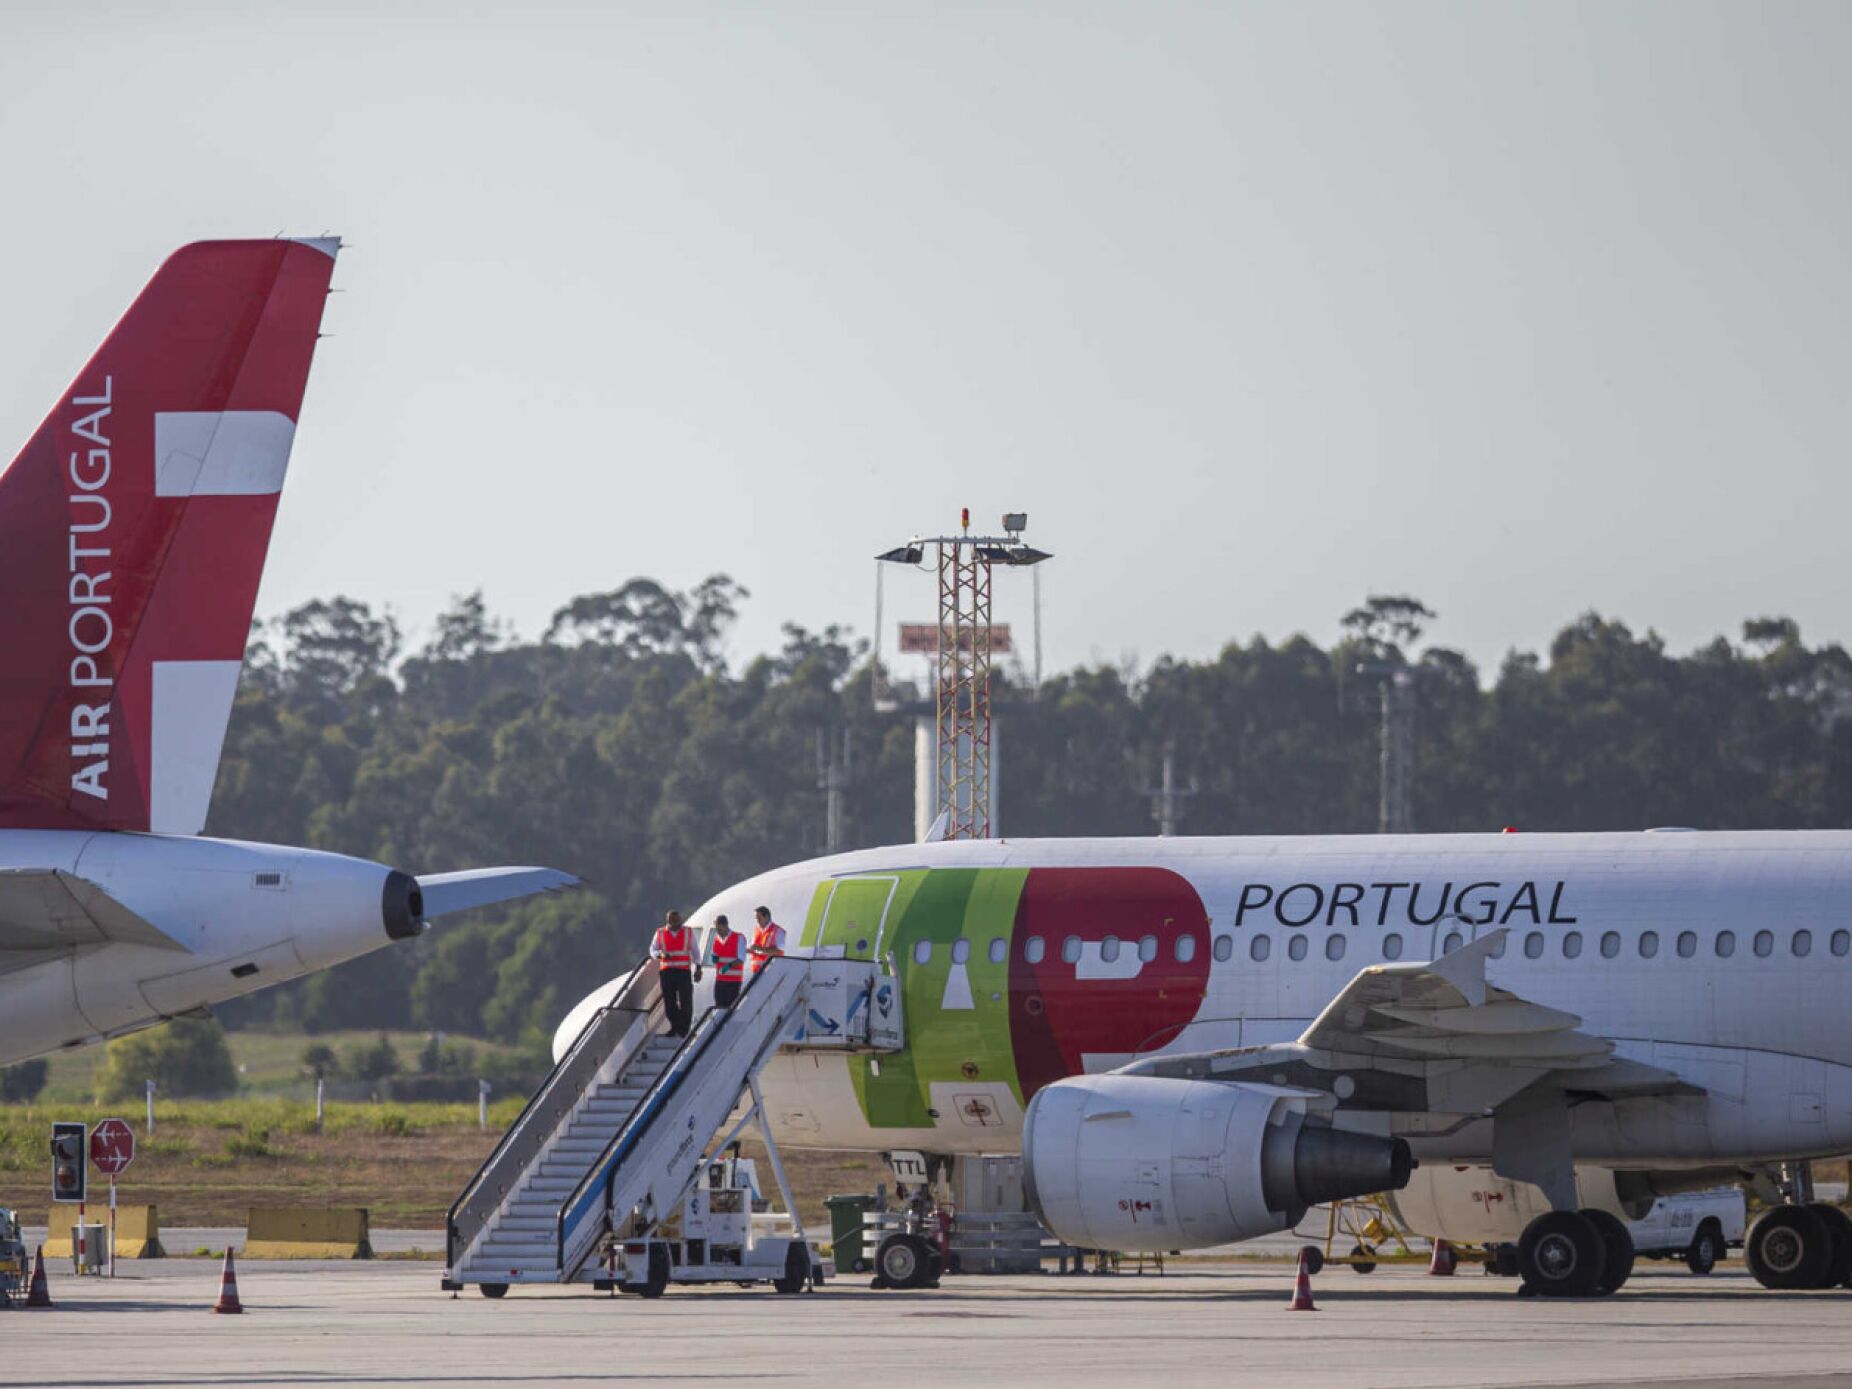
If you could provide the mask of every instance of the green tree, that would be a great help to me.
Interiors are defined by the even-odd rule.
[[[48,1062],[43,1058],[35,1058],[0,1069],[0,1103],[29,1103],[38,1097],[47,1082],[49,1069]]]
[[[95,1077],[96,1101],[105,1105],[142,1097],[146,1080],[154,1079],[159,1094],[172,1098],[210,1098],[228,1096],[238,1089],[238,1077],[221,1025],[212,1018],[176,1018],[162,1025],[110,1042]]]

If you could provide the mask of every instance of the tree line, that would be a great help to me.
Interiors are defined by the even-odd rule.
[[[454,601],[422,648],[408,654],[393,618],[349,597],[315,600],[254,629],[206,832],[363,855],[419,873],[487,863],[541,863],[577,872],[590,888],[454,923],[334,970],[224,1006],[226,1025],[299,1029],[421,1028],[537,1045],[589,986],[633,965],[665,907],[691,908],[733,880],[823,851],[819,747],[851,749],[845,821],[849,847],[905,842],[912,834],[912,721],[877,710],[867,646],[846,629],[784,626],[782,648],[730,668],[724,642],[748,593],[725,574],[680,592],[643,578],[562,606],[538,640],[518,641],[476,593]],[[1411,597],[1374,597],[1341,619],[1337,641],[1233,639],[1211,660],[1075,668],[1030,690],[1018,671],[999,676],[1002,824],[1011,836],[1153,834],[1151,787],[1166,749],[1186,785],[1182,833],[1367,833],[1377,826],[1379,683],[1385,670],[1408,669],[1415,689],[1413,822],[1418,830],[1830,827],[1852,821],[1852,661],[1838,645],[1808,646],[1792,620],[1762,617],[1687,654],[1593,612],[1568,623],[1543,653],[1511,651],[1488,680],[1464,654],[1425,640],[1435,616]]]

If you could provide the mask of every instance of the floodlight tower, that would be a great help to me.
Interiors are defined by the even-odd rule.
[[[992,573],[994,566],[1030,567],[1052,557],[1025,544],[1026,513],[1014,512],[1002,516],[1003,536],[971,535],[969,508],[964,508],[959,534],[912,538],[905,544],[876,556],[878,561],[920,566],[928,544],[935,548],[939,608],[934,653],[934,768],[936,772],[936,803],[946,822],[944,838],[988,838],[992,833]]]

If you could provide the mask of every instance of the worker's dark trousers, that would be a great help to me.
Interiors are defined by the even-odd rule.
[[[671,1035],[684,1038],[689,1031],[693,1007],[693,989],[690,971],[686,969],[662,969],[659,974],[660,984]]]
[[[717,979],[715,985],[715,1007],[720,1008],[731,1008],[738,998],[743,986],[743,981],[739,979]]]

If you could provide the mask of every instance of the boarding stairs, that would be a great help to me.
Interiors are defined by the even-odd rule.
[[[788,1209],[796,1216],[777,1152],[763,1118],[756,1077],[781,1047],[890,1052],[901,1045],[898,989],[893,978],[872,961],[778,957],[767,962],[730,1009],[710,1008],[701,1014],[684,1040],[669,1036],[655,964],[647,961],[588,1023],[448,1213],[445,1288],[481,1283],[494,1293],[513,1283],[595,1281],[611,1239],[646,1234],[677,1207],[708,1159],[757,1116]]]

